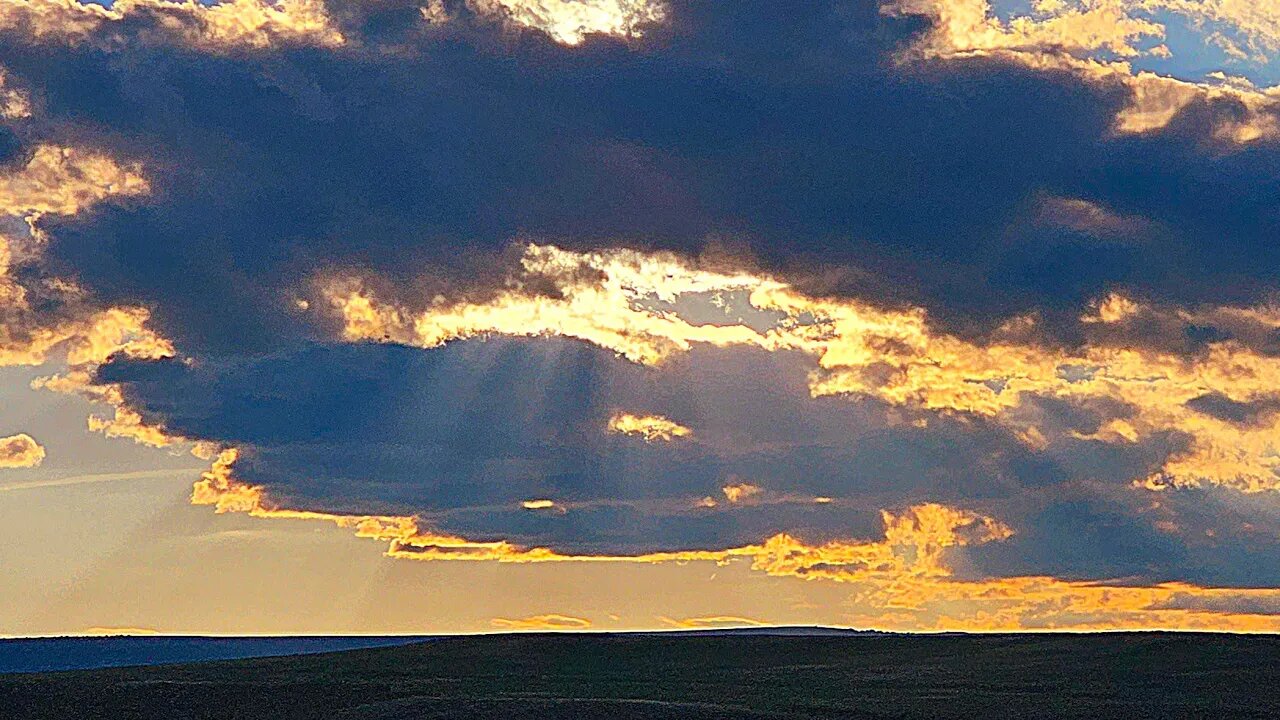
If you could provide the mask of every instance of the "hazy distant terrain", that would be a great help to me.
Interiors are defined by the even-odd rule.
[[[396,645],[426,641],[426,636],[318,636],[260,637],[138,636],[110,636],[106,637],[61,637],[0,640],[0,673],[55,671],[127,666],[183,663],[329,652]]]
[[[315,655],[61,673],[0,675],[0,716],[36,720],[43,718],[358,718],[368,720],[423,718],[609,718],[899,718],[932,717],[1203,718],[1280,716],[1280,637],[1202,634],[1162,634],[930,636],[720,633],[672,635],[502,635],[447,638],[416,644]]]

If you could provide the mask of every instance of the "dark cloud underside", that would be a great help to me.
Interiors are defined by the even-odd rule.
[[[191,351],[265,350],[310,332],[289,313],[288,292],[319,267],[366,265],[385,275],[483,284],[468,254],[491,252],[522,235],[585,248],[612,244],[698,250],[713,240],[747,247],[769,265],[806,277],[821,268],[815,288],[922,305],[961,330],[985,330],[1014,314],[1037,310],[1062,321],[1053,331],[1070,339],[1081,304],[1113,285],[1160,301],[1255,300],[1275,284],[1276,148],[1262,144],[1224,155],[1209,142],[1204,115],[1231,112],[1230,107],[1193,106],[1167,131],[1148,137],[1115,137],[1110,128],[1126,90],[990,61],[909,67],[891,60],[923,23],[882,17],[875,3],[672,3],[668,24],[636,47],[602,37],[572,48],[488,22],[461,23],[433,33],[396,22],[407,8],[338,8],[367,39],[363,47],[338,50],[287,50],[227,56],[153,47],[106,51],[28,46],[15,36],[0,44],[0,63],[41,94],[45,116],[27,134],[74,138],[146,160],[158,190],[155,202],[128,210],[107,210],[53,226],[52,262],[78,275],[105,299],[154,305],[163,329]],[[1040,204],[1053,197],[1082,198],[1145,222],[1095,231],[1044,223]]]
[[[34,45],[19,31],[0,36],[0,66],[38,97],[39,114],[0,131],[0,163],[14,164],[40,142],[80,145],[143,164],[152,192],[140,201],[39,221],[49,238],[43,258],[19,269],[30,278],[70,277],[97,306],[142,305],[184,360],[110,362],[98,379],[120,384],[127,404],[172,433],[243,448],[236,473],[286,506],[337,512],[419,513],[441,530],[591,553],[742,545],[782,531],[815,541],[877,535],[880,509],[938,500],[994,513],[1018,532],[1009,542],[982,548],[972,572],[1275,583],[1280,569],[1265,561],[1250,580],[1229,553],[1266,558],[1256,529],[1276,527],[1267,508],[1236,508],[1231,531],[1206,540],[1207,519],[1184,497],[1161,505],[1125,492],[1189,443],[1172,430],[1123,445],[1088,437],[1128,409],[1032,397],[1019,409],[1063,441],[1041,449],[998,423],[957,413],[917,413],[844,397],[811,398],[808,363],[786,353],[700,348],[650,369],[569,340],[464,341],[433,349],[338,343],[332,320],[302,308],[315,276],[337,270],[375,276],[407,306],[424,307],[435,294],[465,289],[476,298],[500,285],[515,240],[549,241],[566,248],[632,247],[744,256],[808,291],[925,308],[937,323],[967,338],[984,334],[1019,314],[1039,313],[1049,340],[1072,344],[1092,333],[1112,345],[1157,348],[1188,356],[1225,337],[1219,328],[1154,321],[1087,330],[1078,320],[1090,302],[1117,288],[1153,304],[1249,304],[1270,298],[1280,280],[1280,147],[1264,142],[1227,149],[1213,139],[1213,119],[1241,110],[1228,100],[1194,103],[1161,132],[1119,136],[1112,125],[1129,92],[1120,84],[986,60],[899,65],[893,55],[925,29],[923,20],[884,17],[875,2],[670,2],[667,21],[636,42],[596,37],[575,48],[465,12],[450,26],[426,29],[414,5],[331,4],[352,44],[342,49],[279,48],[218,54],[140,43],[109,47]],[[693,437],[660,444],[604,431],[617,410],[664,416],[693,429]],[[1248,425],[1274,408],[1207,395],[1188,407],[1208,416]],[[741,482],[764,489],[748,502],[733,504],[721,488]],[[526,511],[521,501],[550,498],[564,511]]]

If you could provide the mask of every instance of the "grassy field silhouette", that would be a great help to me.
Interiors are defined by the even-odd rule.
[[[554,719],[759,718],[966,718],[983,717],[1146,718],[1275,717],[1280,714],[1280,637],[1179,633],[972,635],[781,635],[727,634],[526,634],[454,637],[402,646],[313,655],[85,671],[0,676],[0,715],[9,718],[169,719],[174,718],[352,718],[386,720],[405,718]]]

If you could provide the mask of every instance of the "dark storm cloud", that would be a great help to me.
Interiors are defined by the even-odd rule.
[[[698,350],[656,370],[641,367],[580,342],[564,340],[462,341],[428,351],[383,345],[313,346],[297,352],[239,361],[116,361],[101,368],[99,380],[119,384],[128,402],[171,433],[238,446],[244,450],[235,472],[246,482],[262,485],[282,505],[345,513],[421,514],[446,531],[580,550],[627,551],[738,545],[786,531],[814,541],[874,534],[880,507],[903,507],[917,502],[1000,503],[1025,489],[1066,480],[1057,464],[1026,449],[1001,429],[936,417],[928,428],[886,425],[886,407],[838,398],[810,399],[805,391],[806,366],[790,356],[738,350]],[[692,429],[692,437],[657,443],[606,431],[611,416],[618,411],[665,416]],[[742,483],[758,486],[760,494],[731,504],[721,488]],[[546,498],[570,509],[565,513],[525,511],[521,501]],[[717,501],[714,509],[696,507],[704,496]]]
[[[421,512],[445,530],[595,552],[735,545],[785,530],[812,539],[875,535],[878,510],[932,499],[989,511],[1018,529],[1013,542],[982,548],[993,574],[1057,572],[1067,576],[1235,577],[1242,572],[1219,551],[1225,570],[1200,564],[1184,536],[1157,531],[1138,506],[1059,496],[1060,487],[1083,482],[1126,488],[1186,445],[1174,434],[1123,445],[1080,438],[1127,411],[1033,398],[1023,408],[1054,442],[1037,451],[987,420],[938,414],[898,417],[875,403],[809,396],[806,364],[750,351],[697,351],[652,371],[570,342],[467,342],[427,351],[387,346],[328,346],[336,330],[296,306],[315,273],[338,269],[374,275],[418,304],[449,288],[494,286],[513,239],[543,239],[576,249],[618,245],[697,252],[719,244],[794,278],[804,289],[924,306],[952,331],[979,335],[1017,314],[1039,311],[1056,340],[1133,344],[1190,354],[1223,337],[1243,337],[1258,348],[1276,340],[1259,328],[1160,321],[1082,329],[1077,320],[1088,301],[1115,287],[1151,303],[1248,303],[1274,292],[1280,276],[1279,148],[1262,142],[1228,151],[1211,140],[1214,117],[1237,110],[1227,101],[1193,105],[1165,131],[1118,137],[1111,126],[1128,93],[1121,86],[985,60],[900,66],[892,55],[924,28],[922,20],[883,18],[874,2],[756,3],[672,1],[667,22],[638,42],[596,37],[573,49],[453,7],[461,21],[427,30],[410,4],[331,5],[352,45],[342,49],[281,48],[213,54],[171,45],[34,46],[16,32],[0,38],[0,64],[38,96],[39,116],[0,133],[0,163],[42,142],[66,142],[141,161],[153,188],[147,201],[42,221],[50,240],[39,273],[77,279],[101,304],[142,304],[190,363],[117,360],[100,371],[144,417],[178,434],[244,447],[236,472],[290,507],[349,512]],[[659,445],[603,432],[613,410],[661,414],[694,429],[694,438]],[[757,503],[729,508],[720,488],[733,481],[765,488]],[[1209,397],[1194,409],[1227,420],[1249,412]],[[563,515],[517,507],[534,497],[569,504]],[[662,505],[703,496],[718,500],[715,511]],[[791,502],[789,496],[830,496],[849,501],[824,505]],[[1265,543],[1220,545],[1264,555]]]
[[[822,290],[863,295],[877,302],[921,302],[956,329],[983,330],[1016,313],[1039,309],[1068,340],[1083,302],[1117,284],[1159,301],[1249,301],[1275,285],[1275,148],[1261,143],[1226,155],[1211,146],[1202,116],[1231,109],[1197,105],[1169,130],[1149,137],[1116,138],[1109,127],[1126,98],[1123,88],[988,61],[901,67],[891,57],[923,27],[922,20],[882,18],[875,3],[727,3],[671,2],[666,23],[636,43],[597,37],[575,48],[455,9],[461,22],[424,30],[413,7],[334,5],[333,13],[360,42],[342,50],[286,49],[214,55],[173,47],[32,47],[13,33],[0,44],[0,63],[41,95],[41,133],[93,143],[145,160],[157,190],[151,205],[51,223],[53,260],[112,302],[139,302],[154,308],[157,322],[189,352],[268,350],[316,332],[291,311],[290,294],[317,268],[360,266],[403,281],[427,275],[473,283],[484,256],[521,235],[581,247],[615,244],[697,250],[714,237],[749,249],[771,267],[790,270]],[[1044,198],[1084,198],[1133,221],[1090,226],[1045,220]]]
[[[1114,579],[1136,584],[1187,582],[1214,587],[1267,588],[1280,584],[1280,561],[1274,551],[1274,534],[1280,530],[1280,517],[1268,495],[1250,496],[1198,488],[1158,495],[1127,492],[1121,486],[1071,482],[1040,493],[1023,495],[1008,508],[1016,533],[1004,543],[988,545],[971,554],[972,565],[966,572],[975,577],[1022,575],[1042,575],[1081,580]]]
[[[1237,401],[1218,393],[1210,393],[1188,401],[1187,406],[1197,411],[1218,419],[1244,426],[1256,426],[1280,410],[1280,398],[1276,397],[1263,398],[1248,402]]]

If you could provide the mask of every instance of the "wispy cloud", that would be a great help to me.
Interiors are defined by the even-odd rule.
[[[515,619],[503,618],[494,618],[489,622],[492,627],[503,630],[524,631],[551,631],[584,630],[592,627],[592,623],[587,619],[559,614],[550,613]]]

